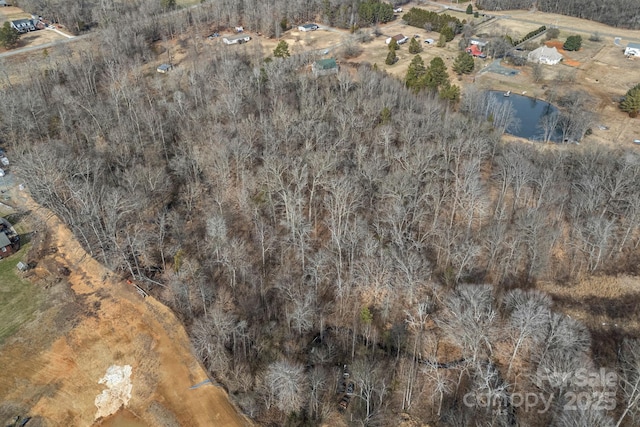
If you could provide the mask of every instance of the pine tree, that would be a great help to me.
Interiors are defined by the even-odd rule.
[[[409,53],[414,54],[414,55],[419,53],[422,52],[422,48],[420,44],[417,39],[413,38],[412,38],[409,45]]]
[[[9,22],[5,22],[3,26],[0,29],[0,45],[7,49],[16,48],[20,34],[16,30],[11,27]]]
[[[446,43],[454,39],[455,35],[455,33],[453,29],[447,24],[441,29],[440,33],[445,36]]]
[[[461,52],[455,60],[452,67],[453,71],[459,75],[464,74],[469,74],[473,71],[474,67],[474,60],[471,54],[465,52]]]
[[[420,55],[416,55],[412,60],[407,70],[407,73],[405,79],[405,83],[407,87],[413,89],[416,93],[420,90],[425,87],[425,78],[427,70],[424,64],[423,60]]]
[[[581,47],[582,39],[580,35],[572,35],[574,36],[569,36],[566,40],[563,46],[564,49],[568,51],[578,51]]]
[[[439,47],[443,47],[445,46],[447,41],[446,38],[445,34],[440,34],[439,39],[437,43],[438,48]]]
[[[432,89],[437,89],[446,82],[448,82],[448,75],[444,61],[440,57],[436,57],[431,60],[425,76],[425,86]]]
[[[276,47],[273,52],[273,56],[276,58],[285,58],[290,57],[289,48],[287,41],[281,40]]]
[[[440,89],[439,94],[440,99],[446,100],[450,102],[455,103],[460,100],[460,88],[455,85],[451,85],[447,80]]]
[[[397,42],[394,38],[392,38],[388,46],[389,50],[394,51],[399,50],[400,48],[399,44]]]
[[[395,51],[396,50],[390,49],[388,53],[387,57],[385,61],[385,64],[389,65],[393,65],[396,62],[397,58]]]
[[[470,14],[469,15],[473,14],[473,8],[472,4],[469,4],[466,9],[466,14]]]
[[[639,83],[627,92],[624,98],[620,103],[620,109],[623,111],[628,113],[630,117],[636,118],[640,112],[640,85]]]

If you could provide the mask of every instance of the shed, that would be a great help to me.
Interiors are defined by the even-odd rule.
[[[0,259],[3,258],[10,256],[14,251],[13,246],[11,242],[7,236],[4,231],[0,233]]]
[[[318,25],[311,23],[310,24],[306,24],[299,26],[298,25],[298,30],[302,32],[314,31],[318,29],[319,28]]]
[[[23,272],[28,270],[29,269],[29,265],[21,261],[19,262],[18,262],[16,266],[19,269],[17,270],[23,271]]]
[[[393,39],[396,40],[397,43],[400,44],[406,43],[408,40],[409,39],[405,36],[401,34],[398,34],[394,36],[386,39],[385,42],[387,44],[391,43],[392,38]]]
[[[242,44],[247,42],[251,40],[251,36],[244,34],[239,34],[241,35],[231,36],[227,36],[223,37],[223,42],[228,45],[235,44]]]
[[[312,64],[312,71],[315,77],[322,76],[332,74],[337,74],[339,70],[339,66],[334,58],[325,59],[319,60]]]
[[[170,64],[168,64],[164,63],[166,64],[161,64],[161,65],[157,67],[157,72],[162,73],[166,73],[172,69],[174,67]]]
[[[556,47],[542,46],[530,52],[527,57],[528,61],[538,63],[550,65],[554,65],[559,63],[564,57],[557,51]]]
[[[476,38],[471,38],[469,42],[472,45],[479,46],[477,47],[481,48],[485,47],[488,43],[487,41],[482,39]]]
[[[624,54],[627,56],[631,56],[640,57],[640,43],[628,43],[626,48],[625,49]]]

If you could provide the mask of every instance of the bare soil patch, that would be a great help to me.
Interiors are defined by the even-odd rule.
[[[0,379],[0,423],[16,415],[36,416],[46,421],[47,425],[87,426],[94,424],[96,412],[95,399],[106,387],[98,383],[110,365],[131,365],[132,396],[127,409],[142,425],[153,426],[163,425],[165,419],[174,419],[179,425],[200,426],[243,426],[251,424],[235,410],[222,388],[210,385],[191,390],[190,386],[207,378],[207,374],[192,354],[186,331],[170,310],[151,297],[143,298],[130,286],[118,280],[84,251],[69,230],[47,211],[34,205],[25,195],[16,194],[13,200],[22,200],[38,217],[31,219],[46,224],[48,237],[41,239],[43,257],[30,277],[36,286],[44,287],[52,304],[43,306],[37,319],[26,325],[0,349],[0,366],[9,366]],[[163,407],[165,415],[158,418],[158,407]]]

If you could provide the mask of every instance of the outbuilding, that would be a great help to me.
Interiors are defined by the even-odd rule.
[[[640,57],[640,43],[628,43],[626,48],[624,52],[625,56],[631,56]]]
[[[400,34],[395,35],[395,36],[387,38],[385,41],[386,44],[390,44],[392,40],[396,40],[397,44],[403,44],[407,42],[408,40],[409,39],[405,36],[401,34]]]
[[[314,31],[318,29],[319,28],[318,25],[317,25],[313,23],[309,23],[311,24],[306,24],[299,26],[298,25],[298,30],[302,32]]]
[[[312,64],[312,71],[315,77],[333,74],[337,74],[339,70],[339,66],[334,58],[327,59],[323,59],[317,61]]]
[[[250,41],[251,37],[249,35],[243,34],[239,34],[241,35],[231,36],[227,36],[223,37],[223,42],[228,45],[237,44],[242,44]]]

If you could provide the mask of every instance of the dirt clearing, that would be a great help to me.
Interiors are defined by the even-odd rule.
[[[113,365],[130,366],[131,396],[124,416],[134,417],[141,426],[240,426],[251,425],[234,408],[221,388],[209,384],[194,390],[188,388],[208,377],[193,355],[185,330],[170,310],[151,297],[143,298],[130,286],[114,278],[82,249],[69,230],[47,211],[34,205],[23,195],[16,194],[12,200],[20,200],[34,212],[33,223],[46,224],[47,232],[41,231],[34,241],[43,255],[29,279],[45,293],[47,302],[42,305],[35,320],[25,325],[0,348],[0,366],[6,367],[0,380],[0,422],[7,422],[14,416],[31,416],[51,426],[88,426],[96,423],[96,399],[107,387],[99,382]],[[107,420],[104,425],[118,425]]]

